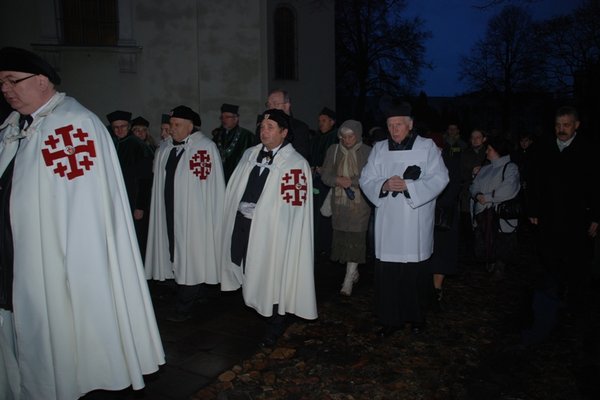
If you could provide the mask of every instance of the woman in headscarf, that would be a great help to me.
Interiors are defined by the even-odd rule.
[[[361,170],[367,162],[371,147],[362,142],[362,126],[360,122],[355,120],[346,120],[338,130],[339,144],[333,144],[328,148],[321,171],[322,181],[331,188],[331,196],[327,197],[331,200],[333,234],[332,243],[331,260],[346,264],[346,273],[340,294],[351,296],[353,284],[359,280],[358,264],[365,262],[366,254],[366,236],[370,212],[370,207],[359,188],[359,181]]]

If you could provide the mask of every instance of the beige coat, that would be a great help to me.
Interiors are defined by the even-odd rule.
[[[333,229],[346,232],[363,232],[367,230],[371,207],[363,195],[359,188],[359,176],[352,177],[352,189],[355,191],[356,199],[360,199],[359,204],[357,208],[345,207],[332,201],[332,225]],[[321,169],[321,178],[324,183],[333,189],[336,184],[336,172],[342,156],[341,150],[336,148],[342,144],[333,144],[328,148],[323,165]],[[371,147],[363,143],[357,151],[357,161],[358,167],[361,171],[366,164],[371,150]],[[327,198],[333,200],[333,195]]]

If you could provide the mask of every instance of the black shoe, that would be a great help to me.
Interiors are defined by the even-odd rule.
[[[434,288],[434,292],[432,302],[432,309],[435,313],[439,313],[443,311],[443,307],[442,303],[443,295],[442,289]]]
[[[269,348],[273,347],[276,343],[278,338],[276,335],[270,334],[266,334],[259,343],[260,348]]]
[[[421,335],[425,330],[425,323],[413,323],[411,327],[411,333],[414,335]]]
[[[383,338],[387,338],[391,336],[401,328],[399,327],[387,325],[385,325],[377,332],[378,336],[379,336]]]
[[[177,314],[167,317],[166,320],[170,322],[184,322],[192,318],[190,314],[185,314],[177,313]]]

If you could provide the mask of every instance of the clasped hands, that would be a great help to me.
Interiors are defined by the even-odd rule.
[[[400,177],[396,175],[395,175],[391,177],[384,183],[383,188],[384,191],[393,192],[402,192],[406,190],[407,189],[407,185],[405,180]]]

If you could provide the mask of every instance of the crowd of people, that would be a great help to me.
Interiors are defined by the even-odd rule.
[[[349,297],[359,279],[359,265],[374,261],[374,311],[380,324],[379,334],[385,338],[408,324],[413,335],[423,332],[431,306],[442,311],[444,277],[457,273],[459,239],[494,279],[501,279],[507,265],[516,263],[517,232],[523,223],[539,232],[544,287],[577,309],[584,309],[582,294],[589,275],[589,247],[598,229],[598,167],[586,137],[578,133],[579,117],[574,107],[564,107],[557,110],[554,139],[537,144],[531,135],[522,135],[516,150],[504,136],[488,134],[481,128],[471,130],[469,144],[463,140],[458,122],[449,122],[445,133],[415,130],[410,103],[396,101],[384,110],[387,133],[380,140],[364,142],[362,122],[350,119],[338,124],[336,112],[325,106],[318,115],[318,128],[312,133],[307,124],[292,116],[290,94],[280,88],[270,92],[254,129],[239,127],[239,106],[226,103],[221,106],[220,125],[208,134],[201,133],[201,116],[189,106],[179,105],[161,116],[160,141],[155,143],[148,120],[119,109],[106,115],[107,125],[78,102],[55,89],[62,79],[46,61],[25,49],[0,49],[0,88],[13,111],[0,127],[0,397],[8,399],[75,399],[94,389],[143,388],[143,375],[155,372],[165,360],[146,280],[173,281],[177,288],[177,303],[170,320],[177,323],[192,318],[193,303],[202,296],[203,284],[220,284],[221,291],[241,290],[246,304],[268,320],[261,346],[274,346],[292,315],[310,320],[318,317],[313,269],[316,255],[324,254],[347,268],[339,293]]]

